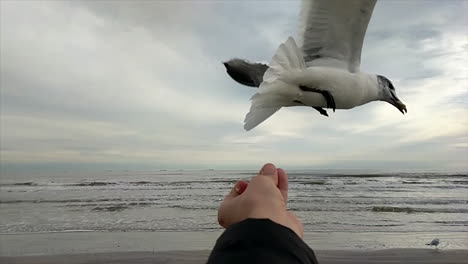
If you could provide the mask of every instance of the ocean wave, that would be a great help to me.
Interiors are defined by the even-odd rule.
[[[451,182],[451,183],[455,184],[468,185],[468,181],[460,180],[454,180],[449,182]]]
[[[114,185],[118,184],[114,182],[107,182],[97,181],[93,181],[91,182],[86,182],[70,184],[65,184],[65,186],[98,186]]]
[[[294,204],[289,204],[289,210],[297,212],[342,212],[366,212],[370,211],[378,213],[409,213],[413,214],[420,213],[468,213],[468,209],[462,208],[416,208],[410,207],[384,206],[362,207],[353,207],[355,206],[346,207],[324,206],[320,205],[310,206],[311,205],[306,206]]]
[[[327,185],[330,184],[326,181],[312,181],[314,180],[308,181],[297,181],[293,180],[288,182],[296,184],[311,185]]]
[[[311,204],[315,203],[320,204],[327,203],[340,205],[338,204],[370,205],[380,204],[381,205],[393,205],[397,204],[412,205],[447,205],[454,204],[452,205],[468,204],[468,200],[459,199],[437,200],[407,200],[403,198],[399,197],[378,197],[380,199],[376,200],[377,197],[371,197],[350,196],[344,197],[322,196],[311,197],[307,196],[308,197],[292,197],[288,199],[288,203],[307,203]]]
[[[442,208],[433,209],[425,208],[419,208],[405,207],[383,206],[375,206],[370,209],[370,210],[374,212],[394,212],[401,213],[399,212],[406,213],[468,213],[468,209],[464,209],[456,208],[458,209]]]
[[[100,181],[94,181],[71,183],[58,183],[54,182],[44,183],[29,182],[9,183],[0,183],[0,187],[10,187],[33,186],[37,186],[42,187],[46,186],[59,187],[96,187],[115,186],[119,185],[123,188],[127,188],[130,186],[157,186],[178,187],[183,188],[190,185],[203,185],[216,183],[225,184],[232,184],[237,181],[233,179],[208,179],[206,180],[180,181],[129,181],[131,182],[123,181],[118,182]]]
[[[129,208],[128,206],[121,204],[123,205],[101,206],[95,207],[91,210],[94,211],[108,211],[112,212],[117,211],[121,211]]]
[[[404,223],[398,224],[378,224],[373,224],[359,223],[347,223],[337,222],[333,222],[333,224],[335,224],[347,226],[357,226],[374,227],[392,227],[405,226],[405,224]]]
[[[160,186],[165,184],[160,182],[143,181],[135,181],[133,182],[129,182],[129,184],[138,186],[141,185],[145,186],[149,185],[153,185]]]
[[[467,204],[468,202],[467,200],[459,199],[461,200],[448,199],[450,200],[418,200],[404,201],[404,203],[409,204],[429,205],[439,205],[458,204]]]
[[[210,205],[212,206],[206,205],[169,205],[165,207],[172,208],[184,209],[191,210],[204,209],[217,210],[219,207],[219,205],[217,204],[213,205]]]
[[[374,206],[372,209],[372,211],[377,212],[401,212],[412,213],[416,211],[413,208],[409,207],[400,207],[382,206]]]
[[[112,198],[106,198],[102,199],[73,199],[51,200],[34,200],[30,199],[20,200],[14,200],[0,201],[0,204],[25,203],[54,203],[65,204],[70,203],[70,206],[73,206],[73,203],[80,203],[84,205],[91,203],[113,202],[123,202],[121,201],[130,202],[135,201],[139,202],[154,201],[158,201],[162,199],[160,198],[148,198],[134,199]]]
[[[468,175],[464,174],[431,174],[415,175],[411,174],[407,175],[401,174],[325,174],[319,175],[312,173],[290,173],[290,183],[294,184],[309,185],[329,185],[333,186],[344,185],[358,185],[363,184],[364,189],[367,185],[358,179],[362,178],[367,179],[364,181],[377,181],[382,177],[401,177],[401,185],[397,184],[388,186],[384,188],[372,189],[378,191],[378,190],[397,189],[394,191],[409,191],[401,187],[405,185],[429,185],[434,188],[446,189],[461,188],[468,188]],[[159,187],[182,188],[187,186],[208,185],[218,184],[225,185],[233,184],[237,179],[230,177],[228,178],[212,178],[192,180],[170,181],[151,181],[147,180],[133,181],[88,181],[72,183],[48,182],[50,183],[37,182],[0,183],[0,187],[24,187],[47,186],[57,187],[61,186],[68,187],[101,187],[112,186],[112,188],[131,188],[131,186],[146,186]],[[331,178],[336,179],[341,178],[344,180],[336,184]],[[433,178],[438,180],[434,182]],[[238,174],[243,175],[243,173]]]
[[[468,221],[434,221],[434,223],[447,225],[452,226],[468,226]]]
[[[113,204],[109,204],[101,205],[103,204],[98,205],[91,209],[93,211],[120,211],[131,208],[136,207],[141,207],[146,206],[155,205],[155,203],[145,202],[133,202],[129,203]],[[86,205],[88,207],[92,205]]]
[[[4,183],[0,184],[0,186],[6,186],[4,187],[11,186],[36,186],[39,184],[32,182],[21,182],[17,183]]]
[[[346,177],[353,178],[369,178],[386,177],[390,177],[397,176],[394,174],[342,174],[336,173],[338,174],[328,173],[314,173],[300,172],[294,173],[296,172],[291,172],[287,174],[292,178],[296,178],[294,177],[303,178],[304,176],[309,177],[329,177],[336,178],[334,177],[341,178],[348,178]]]
[[[218,225],[213,223],[208,226],[199,227],[195,226],[191,227],[182,227],[184,226],[170,227],[165,226],[163,227],[151,227],[145,228],[128,226],[122,227],[97,227],[86,229],[70,229],[57,227],[57,229],[53,230],[40,230],[28,231],[18,230],[6,231],[0,232],[0,235],[19,234],[41,234],[64,233],[77,233],[100,232],[175,232],[198,231],[217,231],[221,229]]]
[[[433,182],[425,181],[416,181],[406,180],[405,182],[405,180],[401,182],[404,184],[433,184]]]

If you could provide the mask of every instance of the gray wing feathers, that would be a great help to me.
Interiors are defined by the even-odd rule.
[[[351,72],[358,72],[359,70],[362,46],[364,38],[372,13],[376,0],[303,0],[301,14],[301,25],[299,29],[299,45],[302,49],[307,66],[326,66],[346,69]]]

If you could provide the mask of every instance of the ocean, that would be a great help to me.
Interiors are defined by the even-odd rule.
[[[73,172],[1,175],[0,184],[0,235],[70,232],[208,232],[221,230],[216,221],[217,209],[224,196],[238,179],[250,179],[256,171],[198,170],[118,171],[110,171],[78,173]],[[289,171],[289,199],[288,206],[302,221],[306,233],[334,233],[399,234],[424,232],[449,237],[453,233],[457,242],[447,242],[447,247],[468,248],[468,173],[375,173],[339,170],[305,170],[301,171]]]

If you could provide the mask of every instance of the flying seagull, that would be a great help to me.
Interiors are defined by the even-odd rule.
[[[406,107],[398,98],[392,82],[384,76],[360,72],[360,60],[363,41],[365,34],[376,0],[303,0],[301,14],[301,25],[297,42],[290,36],[285,43],[279,46],[269,65],[258,63],[253,63],[240,59],[233,59],[224,63],[228,74],[236,81],[247,86],[259,87],[258,91],[251,99],[251,108],[244,121],[244,129],[248,131],[254,128],[276,112],[282,107],[303,106],[312,107],[322,115],[329,116],[325,108],[334,109],[350,109],[374,101],[384,101],[393,105],[403,114],[407,111]]]
[[[435,246],[437,249],[438,244],[439,246],[440,240],[437,238],[433,239],[430,243],[425,244],[431,246]]]

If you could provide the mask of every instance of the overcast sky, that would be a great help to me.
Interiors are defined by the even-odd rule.
[[[375,102],[350,110],[338,110],[327,118],[309,107],[284,108],[249,133],[243,130],[243,119],[250,106],[249,99],[255,90],[235,83],[226,73],[221,62],[234,57],[268,62],[279,44],[291,36],[296,37],[300,1],[290,1],[9,1],[1,0],[0,5],[1,120],[0,149],[2,167],[41,164],[51,166],[128,168],[256,168],[267,161],[285,168],[373,168],[391,170],[417,169],[422,170],[468,170],[468,2],[466,1],[378,1],[370,22],[364,45],[361,70],[384,75],[394,82],[399,98],[408,106],[408,115],[403,115],[389,103]]]

